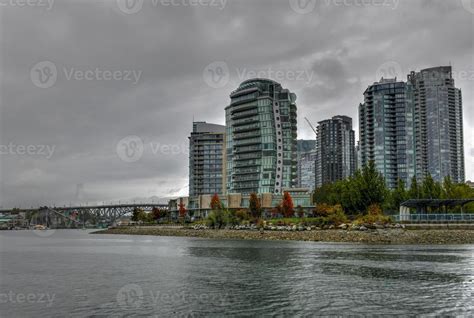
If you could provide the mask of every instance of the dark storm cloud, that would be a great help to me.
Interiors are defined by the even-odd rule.
[[[13,0],[1,8],[0,36],[1,69],[0,143],[3,147],[0,157],[0,205],[11,207],[16,205],[61,204],[152,197],[166,197],[187,193],[187,139],[193,118],[224,124],[224,108],[229,102],[228,94],[248,75],[259,74],[274,76],[298,95],[299,137],[311,138],[314,134],[302,119],[306,115],[313,123],[340,113],[355,118],[364,89],[386,71],[404,79],[409,71],[431,66],[451,64],[458,73],[457,86],[462,88],[465,112],[466,158],[467,177],[473,178],[473,139],[474,114],[472,110],[473,66],[473,13],[459,1],[385,1],[386,7],[378,1],[317,1],[314,7],[294,8],[295,0],[261,1],[228,0],[223,6],[213,6],[191,1],[145,1],[136,13],[123,12],[117,1],[55,1],[51,9],[37,6],[18,7]],[[228,70],[216,85],[209,85],[209,66],[217,62]],[[136,135],[143,144],[142,154],[122,147],[121,139]],[[44,72],[44,82],[38,82],[37,72],[46,60],[57,68],[54,81]],[[123,158],[126,149],[134,156],[130,162]]]

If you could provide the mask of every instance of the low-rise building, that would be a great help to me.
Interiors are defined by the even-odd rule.
[[[206,217],[211,210],[210,206],[213,195],[198,195],[200,196],[184,197],[170,200],[169,205],[169,209],[172,216],[174,218],[178,217],[179,204],[183,203],[189,215],[197,219]],[[301,188],[292,188],[283,190],[291,195],[295,209],[300,206],[305,212],[310,213],[314,207],[312,193],[309,189]],[[228,209],[234,211],[242,209],[247,209],[249,206],[250,195],[235,193],[224,195],[219,195],[220,202]],[[257,194],[264,213],[270,214],[273,209],[281,203],[284,194],[263,193]]]

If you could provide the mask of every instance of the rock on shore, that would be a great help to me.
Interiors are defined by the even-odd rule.
[[[209,229],[202,229],[198,230],[190,228],[174,227],[164,227],[156,226],[154,227],[136,227],[118,228],[101,231],[94,233],[101,234],[147,235],[162,236],[197,237],[201,238],[224,239],[265,240],[287,240],[306,241],[329,242],[343,242],[373,244],[474,244],[474,230],[441,229],[431,230],[409,230],[400,228],[380,229],[369,229],[362,231],[353,231],[340,229],[328,230],[284,231],[270,231],[223,229],[219,230]]]

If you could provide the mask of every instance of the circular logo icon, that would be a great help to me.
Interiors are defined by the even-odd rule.
[[[57,231],[53,229],[41,228],[37,227],[34,227],[33,232],[35,235],[43,238],[52,236],[52,235]]]
[[[30,79],[34,85],[40,88],[49,88],[53,86],[57,80],[57,69],[54,63],[47,61],[43,61],[36,64],[31,68],[30,73]]]
[[[377,69],[376,74],[376,81],[378,81],[382,78],[387,79],[391,79],[396,78],[401,79],[403,75],[402,70],[400,64],[394,61],[389,61],[384,63]]]
[[[141,10],[143,6],[144,0],[117,0],[117,4],[119,8],[123,13],[128,14],[134,14],[140,11],[142,11]]]
[[[144,151],[144,144],[141,138],[137,136],[128,136],[119,141],[116,147],[117,154],[121,160],[128,163],[135,162],[141,159]]]
[[[316,0],[289,0],[289,3],[292,10],[299,14],[307,14],[311,12],[315,9],[316,4]]]
[[[138,309],[141,305],[143,301],[143,290],[139,285],[135,284],[128,284],[120,288],[116,296],[116,299],[119,306],[125,309]]]
[[[228,84],[230,77],[229,67],[226,62],[221,61],[217,61],[210,64],[206,66],[203,72],[203,77],[206,84],[213,88],[221,88]]]
[[[469,12],[473,14],[474,14],[474,0],[461,0],[462,2],[463,7]]]

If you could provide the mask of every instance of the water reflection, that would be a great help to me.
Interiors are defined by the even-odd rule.
[[[0,233],[0,276],[3,293],[13,292],[17,295],[48,293],[56,295],[51,307],[41,303],[16,303],[9,301],[0,303],[1,317],[70,316],[84,317],[88,315],[107,316],[247,316],[277,315],[281,316],[350,315],[473,315],[474,246],[371,246],[298,242],[222,241],[200,239],[157,237],[144,237],[89,235],[83,232],[57,232],[51,237],[39,238],[27,233]]]

